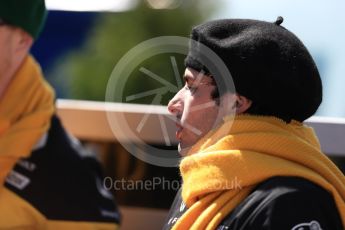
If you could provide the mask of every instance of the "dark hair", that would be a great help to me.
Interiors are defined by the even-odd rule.
[[[212,90],[211,94],[211,98],[215,101],[217,106],[221,105],[220,104],[220,98],[219,91],[217,85],[217,84],[213,76],[208,74],[205,76],[210,77],[211,81],[212,79],[211,84],[216,87]]]

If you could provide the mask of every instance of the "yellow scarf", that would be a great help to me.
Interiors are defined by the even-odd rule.
[[[2,184],[5,176],[19,158],[29,156],[34,146],[37,142],[48,129],[50,124],[50,119],[54,112],[54,94],[53,90],[43,78],[40,67],[32,57],[28,55],[15,75],[0,102],[0,185]]]
[[[345,177],[337,167],[321,152],[318,140],[312,128],[307,127],[297,122],[287,124],[276,118],[241,115],[236,117],[229,132],[228,126],[230,122],[230,118],[219,128],[210,132],[191,149],[190,154],[181,161],[180,169],[183,180],[182,197],[184,201],[189,208],[176,223],[173,229],[215,229],[230,212],[245,199],[255,186],[271,177],[278,176],[298,176],[309,180],[321,186],[333,195],[344,225],[345,225]]]

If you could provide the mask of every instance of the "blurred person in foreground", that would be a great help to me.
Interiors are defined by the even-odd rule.
[[[119,214],[110,193],[102,188],[102,172],[99,164],[95,158],[81,147],[79,142],[66,133],[55,113],[55,97],[54,92],[43,76],[39,65],[29,53],[32,44],[37,39],[45,20],[47,13],[44,0],[0,0],[0,184],[0,229],[118,229]]]
[[[183,181],[182,188],[178,193],[172,206],[166,222],[165,229],[205,229],[258,230],[262,229],[299,230],[305,229],[322,230],[344,229],[345,217],[345,183],[344,174],[321,152],[319,142],[312,128],[304,125],[303,121],[313,115],[322,101],[322,85],[318,70],[310,54],[299,39],[280,24],[284,21],[281,16],[273,23],[254,20],[238,19],[218,20],[204,23],[192,29],[191,39],[196,43],[191,43],[185,63],[185,87],[179,91],[169,103],[168,109],[178,120],[177,136],[180,152],[184,157],[180,163],[180,170]],[[221,91],[216,83],[222,76],[208,68],[200,43],[206,46],[219,56],[231,74],[235,88]],[[202,131],[196,134],[195,130]]]

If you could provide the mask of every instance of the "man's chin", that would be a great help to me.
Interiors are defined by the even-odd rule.
[[[180,142],[178,145],[178,150],[179,154],[183,157],[187,156],[187,154],[191,147],[190,146],[188,147],[183,146]]]

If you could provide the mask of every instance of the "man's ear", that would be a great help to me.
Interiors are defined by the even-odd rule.
[[[220,101],[220,106],[223,110],[220,110],[220,116],[223,117],[227,115],[234,114],[241,114],[245,112],[249,109],[252,104],[251,100],[243,96],[236,93],[227,93],[223,95],[222,94]]]
[[[16,39],[17,44],[16,49],[17,52],[28,52],[30,49],[33,43],[33,39],[31,35],[30,35],[26,32],[21,29],[17,28],[17,30],[16,32],[18,36],[17,37],[17,41]]]
[[[236,94],[236,98],[235,105],[234,105],[236,108],[236,114],[241,114],[245,112],[249,109],[252,104],[252,101],[249,99],[245,97],[238,94]]]

